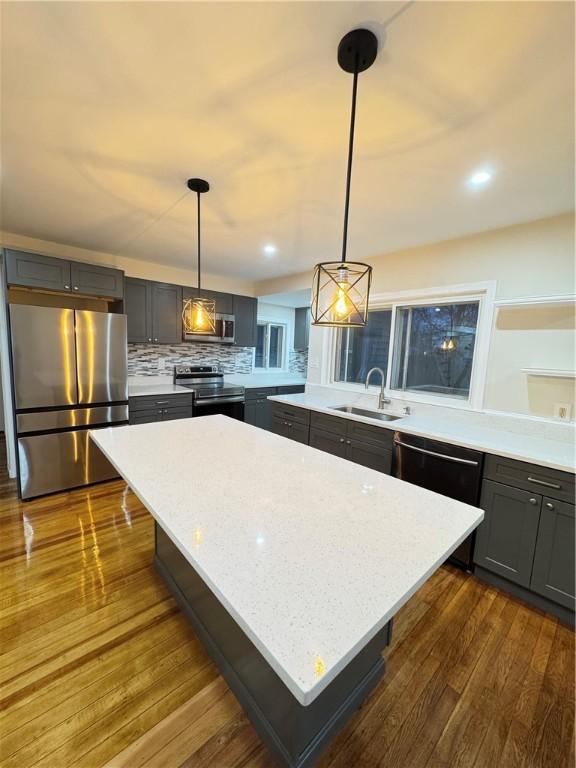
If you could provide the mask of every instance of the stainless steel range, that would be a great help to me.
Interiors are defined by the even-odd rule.
[[[194,394],[193,407],[193,416],[201,416],[219,414],[223,414],[239,420],[244,420],[244,386],[228,385],[224,383],[224,374],[214,366],[174,366],[174,383],[192,390]]]

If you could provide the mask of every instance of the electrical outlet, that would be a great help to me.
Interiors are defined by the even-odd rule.
[[[559,419],[569,421],[571,414],[571,405],[568,403],[554,403],[553,407],[553,411],[554,417]]]

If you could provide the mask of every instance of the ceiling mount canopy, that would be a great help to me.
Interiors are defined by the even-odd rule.
[[[338,63],[343,70],[353,75],[352,100],[349,140],[342,250],[340,261],[323,262],[316,265],[313,279],[311,312],[313,325],[344,327],[364,327],[367,322],[369,294],[373,267],[363,263],[346,261],[351,176],[353,152],[358,75],[369,68],[375,61],[378,50],[378,41],[374,33],[366,29],[355,29],[345,35],[338,46]]]
[[[209,191],[210,187],[209,183],[205,180],[197,178],[192,178],[187,181],[187,187],[197,195],[197,268],[198,272],[197,283],[197,297],[184,300],[183,314],[182,312],[184,332],[188,334],[199,334],[212,335],[216,332],[215,311],[215,301],[202,297],[201,284],[201,216],[200,195]]]

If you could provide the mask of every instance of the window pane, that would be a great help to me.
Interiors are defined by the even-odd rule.
[[[266,326],[258,324],[257,329],[257,335],[255,357],[255,367],[261,368],[265,367],[265,359],[264,350],[266,331]]]
[[[478,302],[434,306],[406,307],[397,309],[393,377],[393,388],[408,391],[421,392],[467,398],[469,394],[479,306]]]
[[[339,330],[339,354],[336,361],[335,380],[348,382],[363,383],[370,368],[377,366],[381,368],[386,375],[388,364],[392,310],[375,310],[369,312],[367,325],[362,328],[343,329]],[[375,375],[374,382],[378,383]]]
[[[282,326],[277,326],[271,325],[269,328],[270,343],[269,341],[269,354],[268,367],[275,368],[281,367],[282,363],[282,346],[283,330]]]

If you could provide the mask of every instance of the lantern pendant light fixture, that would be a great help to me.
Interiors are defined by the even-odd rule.
[[[197,297],[185,300],[182,314],[184,330],[187,334],[213,335],[216,331],[215,312],[215,301],[201,296],[201,238],[200,195],[208,191],[210,187],[208,182],[202,179],[189,179],[186,184],[190,190],[196,192],[197,198],[197,266],[198,270],[197,287]]]
[[[451,311],[451,326],[450,335],[444,338],[440,346],[441,350],[448,352],[454,351],[457,347],[457,341],[454,335],[454,310],[452,306]]]
[[[352,103],[349,139],[342,250],[341,261],[325,262],[316,265],[313,278],[311,312],[313,325],[339,327],[363,327],[367,323],[369,295],[372,272],[372,267],[366,264],[347,260],[347,242],[349,207],[358,75],[370,67],[376,59],[378,48],[377,38],[371,31],[364,29],[356,29],[343,36],[338,48],[338,63],[343,70],[353,74]]]

